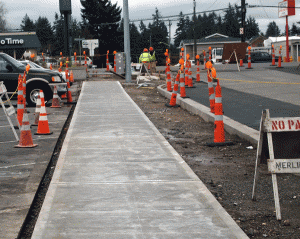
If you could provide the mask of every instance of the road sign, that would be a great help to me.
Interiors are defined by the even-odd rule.
[[[284,0],[283,2],[279,2],[278,5],[278,13],[279,17],[283,17],[295,15],[295,0]]]
[[[98,47],[99,46],[98,39],[91,39],[87,40],[82,40],[82,47],[84,48],[88,48],[90,51],[90,56],[94,56],[94,49]]]
[[[300,173],[300,117],[284,118],[270,118],[269,109],[263,111],[260,127],[260,135],[258,143],[256,159],[254,181],[252,195],[252,199],[255,200],[256,181],[258,181],[258,167],[260,163],[264,163],[264,160],[267,159],[268,171],[272,174],[272,178],[276,215],[277,220],[281,220],[281,215],[277,179],[276,174],[281,173]]]
[[[240,28],[240,35],[244,34],[244,28]]]

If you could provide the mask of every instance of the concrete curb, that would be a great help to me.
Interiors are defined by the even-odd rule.
[[[223,117],[224,127],[225,131],[226,131],[230,134],[236,135],[243,139],[248,141],[252,144],[256,146],[258,142],[259,136],[259,131],[258,131],[240,123],[224,115]],[[191,99],[187,98],[181,98],[178,94],[177,97],[177,102],[175,102],[179,105],[184,109],[194,114],[198,115],[204,120],[207,122],[211,122],[214,123],[214,114],[210,112],[210,108],[207,107]],[[167,91],[164,89],[165,85],[161,85],[157,87],[159,93],[168,99],[170,99],[172,94],[172,93]]]

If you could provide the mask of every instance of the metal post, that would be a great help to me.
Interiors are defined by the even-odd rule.
[[[196,24],[196,4],[195,0],[193,0],[194,8],[193,7],[194,13],[194,18],[193,25],[194,41],[194,54],[195,58],[193,59],[196,59],[197,52],[196,37],[196,30],[195,32]]]
[[[69,56],[69,20],[70,14],[69,16],[68,12],[64,12],[64,22],[65,24],[64,29],[65,33],[64,52],[65,50],[64,54],[65,56]]]
[[[242,22],[241,22],[242,24],[241,29],[242,27],[243,31],[241,35],[241,42],[245,42],[245,25],[246,13],[245,0],[241,0],[241,4],[242,16]]]
[[[289,39],[289,34],[288,29],[289,31],[288,26],[288,16],[286,16],[286,62],[290,62],[289,55],[289,41],[288,37]]]
[[[130,40],[129,21],[129,15],[128,4],[128,0],[123,0],[123,10],[124,16],[123,14],[124,20],[124,47],[126,62],[125,70],[126,74],[125,75],[126,83],[130,83],[131,81],[131,65],[130,46]]]

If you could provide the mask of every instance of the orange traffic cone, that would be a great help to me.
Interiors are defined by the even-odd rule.
[[[200,77],[200,71],[199,64],[200,64],[199,60],[200,56],[198,55],[196,56],[197,62],[197,71],[196,78],[196,82],[199,83],[201,82]]]
[[[57,93],[57,89],[55,85],[54,88],[54,92],[53,94],[52,105],[49,107],[54,108],[61,108],[58,95]]]
[[[72,104],[73,103],[72,96],[70,89],[70,84],[68,80],[67,82],[67,104]]]
[[[176,77],[175,83],[173,88],[173,92],[171,96],[170,103],[168,104],[169,103],[164,104],[168,107],[174,107],[176,108],[180,106],[176,104],[177,95],[179,83],[179,79],[180,75],[179,72]]]
[[[167,91],[170,91],[168,92],[172,91],[172,87],[171,76],[170,67],[169,63],[168,63],[166,71],[167,77]]]
[[[31,125],[33,126],[38,126],[39,118],[40,114],[41,102],[40,94],[38,94],[38,97],[36,103],[35,116],[35,120],[34,124]]]
[[[208,69],[207,73],[208,81],[209,98],[210,104],[210,108],[212,113],[216,112],[215,111],[214,107],[215,103],[215,95],[213,85],[212,78],[209,71],[211,70],[206,66]]]
[[[215,110],[214,135],[214,143],[207,143],[207,146],[218,146],[233,145],[233,142],[225,142],[225,135],[223,117],[223,109],[222,100],[221,87],[217,78],[217,85],[215,88],[215,107],[214,105]]]
[[[72,82],[74,82],[74,78],[72,70],[71,69],[70,74],[69,81]]]
[[[49,127],[47,116],[46,109],[45,105],[44,94],[42,90],[40,90],[41,106],[39,119],[37,132],[34,134],[39,135],[48,135],[53,133],[54,132],[50,132]]]
[[[20,136],[19,144],[14,147],[21,148],[32,148],[37,146],[37,144],[33,144],[32,134],[31,133],[29,121],[28,116],[26,110],[23,115],[21,131]]]
[[[53,68],[51,63],[50,66],[50,70],[54,69]]]
[[[186,94],[185,85],[185,80],[184,73],[183,64],[180,71],[180,97],[183,98],[188,98]]]
[[[26,108],[26,71],[24,71],[23,80],[22,78],[23,85],[22,90],[23,88],[23,92],[24,104],[24,108]]]
[[[24,104],[23,87],[23,80],[21,75],[19,73],[18,84],[18,89],[17,106],[17,118],[20,126],[22,126],[22,122],[24,111]]]
[[[192,72],[191,69],[191,64],[189,61],[189,65],[188,78],[188,88],[195,88],[195,86],[193,86]]]

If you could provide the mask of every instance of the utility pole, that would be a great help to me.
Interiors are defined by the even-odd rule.
[[[241,42],[245,42],[245,25],[246,13],[246,9],[245,0],[241,0],[241,6],[242,14],[242,18],[241,25],[242,25],[240,30],[241,38]]]
[[[168,47],[170,51],[170,47],[171,35],[171,24],[172,26],[170,19],[169,22],[169,38]]]
[[[170,60],[171,58],[170,44],[171,38],[171,24],[172,26],[170,19],[169,22],[169,39],[168,43],[169,55]]]
[[[124,42],[125,60],[125,79],[126,83],[131,83],[131,64],[130,45],[130,39],[129,20],[129,13],[128,4],[128,0],[123,0],[123,8],[124,26]]]
[[[197,51],[196,38],[196,29],[195,31],[196,25],[196,2],[197,1],[193,0],[193,12],[194,14],[193,25],[194,41],[194,60],[196,60]]]

